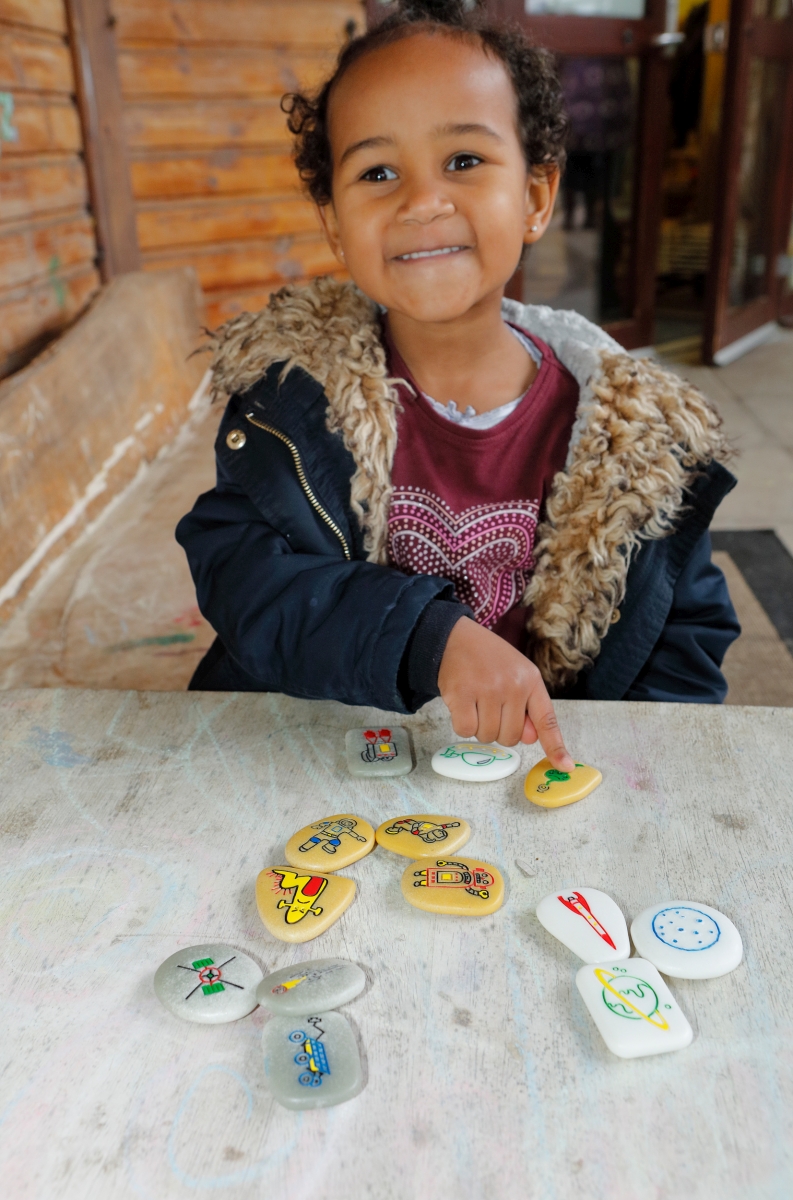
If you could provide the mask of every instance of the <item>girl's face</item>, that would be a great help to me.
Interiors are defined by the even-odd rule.
[[[332,93],[329,110],[329,130],[333,157],[333,200],[320,213],[330,245],[363,292],[385,308],[421,322],[445,322],[460,317],[487,298],[500,293],[518,265],[523,243],[538,239],[551,216],[559,176],[535,177],[528,172],[517,130],[515,93],[504,67],[473,42],[437,35],[417,34],[366,55],[347,72]]]

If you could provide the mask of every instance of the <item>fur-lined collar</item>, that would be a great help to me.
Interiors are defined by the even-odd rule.
[[[531,654],[551,689],[564,687],[593,662],[623,596],[630,559],[642,540],[668,535],[685,506],[685,491],[698,467],[728,456],[717,413],[694,387],[649,360],[634,360],[602,330],[575,313],[504,301],[504,317],[544,340],[579,383],[581,393],[565,469],[556,475],[535,546],[536,568],[523,598],[532,645]],[[369,561],[385,563],[392,466],[397,437],[398,400],[395,384],[388,376],[376,307],[353,286],[325,277],[303,286],[288,286],[273,294],[265,311],[235,317],[216,332],[213,339],[213,386],[217,396],[247,391],[274,362],[283,363],[282,377],[297,365],[323,385],[328,402],[327,428],[340,433],[357,466],[351,481],[351,505],[361,525]]]

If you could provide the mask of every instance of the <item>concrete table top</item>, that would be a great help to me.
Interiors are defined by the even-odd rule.
[[[428,759],[453,733],[440,700],[408,719],[418,765],[409,776],[385,780],[353,779],[344,768],[345,729],[398,720],[391,714],[276,696],[40,690],[0,692],[0,892],[4,962],[0,1015],[4,1035],[0,1087],[0,1179],[9,1198],[180,1200],[196,1193],[237,1200],[482,1200],[788,1200],[793,1192],[793,951],[791,908],[793,709],[564,702],[557,707],[572,754],[601,768],[604,784],[580,804],[548,812],[525,802],[522,777],[542,752],[523,747],[524,771],[493,784],[463,784],[432,774]],[[621,1061],[606,1050],[573,984],[579,962],[537,923],[533,906],[548,891],[578,884],[608,891],[629,920],[650,903],[685,898],[709,903],[732,918],[744,938],[745,960],[733,974],[708,982],[668,981],[696,1034],[691,1048],[655,1058]],[[360,962],[368,977],[366,990],[343,1010],[359,1037],[368,1083],[359,1097],[337,1108],[295,1114],[273,1103],[264,1085],[260,1043],[266,1012],[216,1027],[182,1023],[160,1006],[151,987],[156,966],[180,947],[221,941],[252,955],[267,972],[306,958],[337,956]],[[405,905],[398,885],[406,860],[380,848],[343,872],[359,884],[355,902],[326,934],[300,947],[277,942],[263,929],[254,904],[254,881],[261,867],[280,863],[287,837],[309,821],[338,812],[356,812],[376,826],[387,817],[424,812],[463,816],[474,831],[464,852],[498,865],[508,882],[503,909],[479,920],[434,916]],[[516,868],[516,857],[533,864],[530,878]]]

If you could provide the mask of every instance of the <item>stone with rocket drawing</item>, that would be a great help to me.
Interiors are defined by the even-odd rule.
[[[256,882],[256,903],[263,925],[279,940],[295,943],[309,941],[327,930],[339,918],[352,902],[356,889],[354,881],[340,876],[297,870],[289,866],[274,866],[261,871]]]
[[[536,914],[543,927],[586,963],[612,962],[627,959],[630,953],[630,942],[626,921],[620,909],[611,897],[596,888],[561,888],[544,897],[537,905]]]
[[[360,817],[350,814],[339,814],[316,821],[300,830],[286,843],[285,856],[288,863],[302,871],[311,870],[322,872],[336,871],[350,865],[371,852],[375,844],[375,833],[373,827]]]
[[[299,1016],[322,1010],[333,1010],[355,998],[364,989],[366,977],[362,969],[352,961],[336,958],[323,958],[303,962],[279,969],[266,977],[257,988],[257,999],[261,1005],[277,1015]]]
[[[501,907],[504,897],[504,880],[498,869],[490,864],[471,858],[455,857],[422,858],[409,864],[402,875],[401,886],[403,896],[412,906],[432,912],[466,916],[488,915]]]

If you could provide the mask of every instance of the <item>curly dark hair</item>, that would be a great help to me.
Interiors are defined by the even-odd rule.
[[[398,7],[375,27],[347,42],[340,52],[334,72],[315,94],[289,93],[282,98],[281,107],[288,115],[288,126],[295,139],[295,162],[301,178],[312,199],[322,207],[332,199],[332,157],[328,131],[328,107],[332,90],[346,71],[366,54],[415,34],[426,33],[464,40],[478,39],[485,52],[502,62],[513,85],[517,101],[518,129],[528,167],[534,171],[563,169],[565,158],[565,142],[569,124],[554,59],[548,51],[533,46],[520,28],[503,28],[488,23],[477,3],[472,7],[463,0],[399,0]]]

